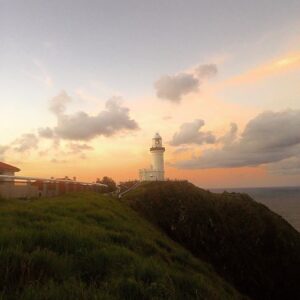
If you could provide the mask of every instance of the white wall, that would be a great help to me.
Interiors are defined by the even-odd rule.
[[[10,171],[0,171],[0,175],[15,176],[15,173]],[[8,182],[12,184],[15,183],[10,179],[0,178],[0,184],[4,182],[8,183]]]
[[[141,176],[139,176],[141,181],[163,181],[164,179],[164,171],[159,171],[148,169],[150,170],[145,169],[141,169],[139,175]]]
[[[0,195],[1,197],[6,199],[19,198],[28,198],[37,197],[39,196],[39,192],[37,187],[36,186],[28,185],[13,185],[9,183],[4,183],[0,185]]]
[[[151,150],[152,158],[152,165],[154,170],[159,171],[164,171],[164,150],[153,150],[152,152]]]

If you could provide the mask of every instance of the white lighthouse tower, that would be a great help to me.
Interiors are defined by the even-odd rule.
[[[162,145],[162,139],[161,137],[157,132],[152,140],[152,146],[150,150],[152,157],[152,166],[155,180],[163,181],[164,179],[164,155],[165,149]]]
[[[150,152],[152,156],[152,163],[150,167],[150,169],[141,169],[139,172],[139,176],[141,181],[163,181],[164,179],[164,155],[165,149],[162,144],[162,140],[161,136],[157,133],[156,133],[152,140],[152,147],[150,148]]]

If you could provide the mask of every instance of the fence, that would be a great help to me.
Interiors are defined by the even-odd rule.
[[[7,199],[16,198],[26,198],[45,197],[49,197],[61,195],[70,192],[76,192],[89,190],[92,191],[103,191],[107,186],[104,184],[97,183],[79,182],[74,180],[66,179],[50,179],[31,177],[14,176],[0,175],[0,197]]]

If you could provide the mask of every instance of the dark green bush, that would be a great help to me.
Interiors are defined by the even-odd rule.
[[[213,265],[220,275],[228,280],[241,292],[253,298],[262,300],[271,299],[296,299],[300,294],[299,280],[300,276],[300,234],[284,220],[263,205],[255,202],[248,195],[231,193],[215,194],[198,188],[187,182],[168,182],[151,182],[142,184],[136,189],[125,195],[123,201],[128,204],[153,223],[158,226],[174,240],[187,248],[196,256]],[[170,255],[172,260],[188,267],[190,260],[187,252],[177,252]],[[192,279],[188,279],[185,283],[183,279],[176,284],[183,287],[191,283]],[[159,242],[159,248],[163,248],[163,243]]]

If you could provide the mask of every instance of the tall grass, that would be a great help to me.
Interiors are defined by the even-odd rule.
[[[28,201],[12,200],[0,200],[0,299],[140,299],[239,299],[237,292],[216,275],[209,266],[197,260],[185,250],[173,242],[124,204],[107,196],[86,192],[84,193],[67,195],[54,198]]]

